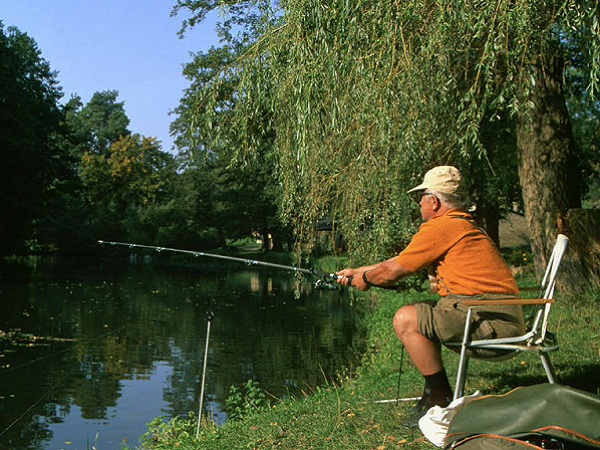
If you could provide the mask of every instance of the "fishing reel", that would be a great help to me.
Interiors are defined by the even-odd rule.
[[[336,284],[332,281],[325,279],[317,279],[314,283],[314,288],[318,290],[331,290],[329,291],[338,290],[340,286]]]
[[[333,291],[339,289],[339,285],[334,281],[342,277],[334,273],[326,272],[317,270],[313,267],[312,267],[306,271],[319,278],[313,284],[314,289],[319,290],[328,290]]]

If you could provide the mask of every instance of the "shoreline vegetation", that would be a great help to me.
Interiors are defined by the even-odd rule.
[[[402,425],[403,417],[415,402],[380,401],[420,396],[423,386],[421,377],[406,355],[399,380],[400,346],[391,326],[391,318],[398,307],[407,302],[435,297],[413,289],[402,293],[372,289],[364,293],[352,290],[349,298],[365,304],[366,351],[359,367],[346,369],[333,380],[323,380],[323,384],[302,396],[281,401],[264,395],[257,384],[249,382],[243,395],[238,389],[236,394],[244,413],[219,425],[203,417],[198,429],[194,411],[187,417],[158,417],[150,423],[138,446],[123,449],[165,450],[170,449],[194,450],[275,449],[326,449],[330,450],[371,449],[381,450],[404,449],[437,449],[423,436],[418,428],[408,428]],[[600,292],[591,292],[587,298],[564,298],[558,291],[551,319],[552,328],[557,334],[561,348],[551,355],[559,383],[600,395],[600,325],[595,307],[600,298]],[[485,394],[501,394],[518,387],[548,382],[537,354],[522,354],[508,361],[493,363],[472,360],[467,378],[466,395],[479,390]],[[444,348],[443,358],[452,384],[455,379],[458,355]],[[517,278],[520,285],[533,284],[531,275],[521,269]],[[330,270],[333,259],[323,258],[319,262]]]

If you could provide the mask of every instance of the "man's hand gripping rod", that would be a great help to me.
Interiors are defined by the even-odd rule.
[[[153,250],[157,252],[163,252],[163,251],[188,254],[198,257],[200,256],[240,262],[250,266],[262,266],[282,269],[284,270],[309,274],[319,278],[314,282],[314,288],[322,290],[337,290],[338,286],[334,281],[344,277],[333,273],[315,270],[314,268],[307,269],[273,263],[235,257],[195,251],[172,248],[128,243],[107,241],[99,240],[98,243],[102,245],[123,246],[131,248],[143,248]]]

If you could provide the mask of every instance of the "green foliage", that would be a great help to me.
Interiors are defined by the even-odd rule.
[[[225,246],[225,238],[234,239],[245,237],[257,232],[267,242],[266,236],[271,235],[275,249],[281,248],[287,239],[288,232],[279,219],[277,206],[280,202],[281,189],[275,168],[277,160],[273,153],[274,136],[269,125],[272,113],[263,108],[244,118],[245,126],[252,128],[252,132],[242,135],[238,133],[232,110],[238,103],[240,93],[238,89],[240,75],[235,71],[223,71],[224,67],[231,66],[260,26],[257,14],[250,12],[248,17],[235,14],[219,25],[223,46],[195,54],[192,61],[184,66],[184,76],[191,82],[176,110],[177,116],[171,128],[175,134],[182,164],[187,172],[196,179],[199,189],[210,181],[210,189],[203,192],[203,209],[207,210],[201,223],[204,227],[216,230],[222,236],[220,244]],[[257,151],[251,159],[240,158],[238,150],[247,147],[247,138],[257,143]],[[231,34],[232,24],[243,19],[248,26],[235,36]],[[206,2],[198,6],[197,15],[205,14],[200,9],[213,7]],[[232,9],[237,10],[251,4],[260,2],[243,2]],[[219,83],[213,84],[214,78],[219,78]],[[200,121],[198,115],[209,119]],[[182,1],[177,8],[183,7]]]
[[[529,247],[518,247],[504,250],[502,255],[505,260],[509,266],[514,267],[518,267],[529,266],[533,265],[533,256]]]
[[[244,418],[251,412],[267,408],[269,407],[264,391],[259,386],[258,381],[250,379],[240,388],[234,386],[230,386],[229,395],[226,401],[226,408],[228,420],[239,420]]]
[[[108,151],[111,145],[121,138],[131,134],[128,129],[129,121],[124,109],[124,102],[117,102],[118,92],[113,90],[96,92],[86,105],[82,104],[80,97],[76,96],[72,97],[67,104],[67,121],[72,133],[72,139],[75,146],[74,152],[80,157],[84,152],[101,155]]]
[[[165,445],[170,445],[175,440],[182,442],[190,440],[190,442],[195,435],[197,421],[193,412],[190,412],[187,418],[175,417],[168,420],[164,417],[157,417],[148,423],[148,431],[140,437],[140,444],[142,449],[150,449],[171,448]]]
[[[411,2],[336,1],[297,0],[283,2],[284,11],[279,16],[265,9],[259,33],[238,57],[227,62],[197,93],[197,108],[191,115],[197,128],[211,134],[208,149],[225,141],[234,143],[234,158],[243,160],[263,152],[264,135],[274,136],[272,153],[282,187],[282,217],[293,226],[302,251],[310,252],[314,245],[314,226],[324,215],[332,216],[335,229],[345,237],[351,254],[360,259],[389,255],[406,243],[413,230],[413,215],[404,192],[418,182],[424,170],[435,164],[452,163],[466,170],[477,206],[487,226],[497,226],[498,217],[490,215],[501,207],[509,209],[520,200],[516,167],[515,117],[531,118],[538,57],[566,56],[565,46],[575,41],[575,35],[584,34],[593,43],[582,50],[582,63],[587,69],[586,85],[591,93],[596,93],[598,43],[597,2],[512,1],[489,2],[462,0],[439,4],[423,1]],[[217,5],[210,2],[179,2],[177,8],[190,10],[197,21]],[[226,122],[221,121],[220,94],[235,79],[235,102],[229,105]],[[225,11],[249,2],[232,2],[223,7]],[[183,26],[194,26],[193,20]]]
[[[588,48],[583,42],[584,38],[582,35],[578,40],[578,45],[574,45],[569,48],[572,56],[569,60],[573,62],[567,69],[565,75],[567,79],[567,105],[570,115],[574,141],[579,152],[582,156],[580,161],[587,190],[584,193],[584,207],[600,208],[600,151],[600,138],[599,129],[597,125],[600,120],[600,104],[597,100],[586,95],[587,81],[588,76],[585,64],[584,49]]]
[[[55,133],[59,128],[61,114],[58,102],[62,95],[56,79],[56,73],[52,71],[48,62],[43,59],[35,41],[26,34],[13,27],[5,28],[0,21],[0,202],[2,209],[0,216],[0,257],[23,249],[24,242],[36,238],[37,224],[46,216],[48,203],[54,199],[59,186],[55,179],[68,176],[68,159],[60,147],[56,146]]]
[[[220,35],[229,43],[224,48],[197,55],[183,73],[193,82],[183,99],[173,129],[177,131],[177,145],[182,149],[177,173],[174,159],[153,139],[131,133],[123,102],[118,102],[118,91],[96,92],[85,106],[77,95],[72,97],[61,110],[56,104],[61,94],[48,64],[41,59],[35,42],[15,29],[2,30],[2,98],[0,127],[8,145],[3,145],[0,184],[6,214],[1,215],[0,228],[6,238],[0,246],[1,255],[27,246],[31,249],[60,249],[64,251],[88,251],[98,236],[108,239],[128,239],[136,242],[185,245],[194,248],[226,246],[226,240],[258,233],[264,237],[271,236],[272,248],[281,249],[289,238],[289,231],[279,222],[277,207],[282,192],[272,166],[277,162],[270,154],[273,136],[263,135],[263,153],[251,161],[234,163],[234,148],[242,144],[233,134],[226,140],[222,135],[218,145],[207,146],[215,138],[210,128],[195,127],[193,114],[203,110],[197,101],[206,81],[238,55],[238,51],[250,37],[244,31],[234,36],[233,31],[239,27],[236,14],[220,23]],[[219,119],[212,122],[215,128],[225,128],[229,120],[229,106],[236,101],[233,87],[237,78],[235,74],[219,95]],[[260,29],[263,6],[257,6],[256,13],[250,11],[244,20],[256,30]],[[255,1],[233,7],[254,9]]]
[[[138,135],[126,135],[112,143],[109,148],[100,154],[86,151],[82,156],[79,169],[85,195],[93,209],[98,229],[102,230],[108,239],[124,239],[127,231],[125,227],[127,222],[122,220],[131,214],[139,218],[141,208],[146,208],[157,203],[160,196],[164,194],[175,168],[171,154],[162,151],[154,138],[143,138]]]
[[[172,161],[170,154],[162,151],[154,138],[142,138],[138,135],[127,135],[112,143],[106,154],[99,155],[87,152],[83,154],[80,166],[80,172],[90,200],[95,206],[99,206],[104,202],[112,202],[126,205],[134,199],[135,203],[145,205],[154,201],[159,192],[163,191],[167,181],[164,176],[167,172],[162,170],[167,168]],[[116,199],[106,198],[115,195]]]
[[[97,236],[118,240],[128,239],[149,243],[153,242],[161,226],[172,226],[171,218],[158,212],[170,201],[175,202],[172,187],[176,168],[173,156],[161,150],[160,144],[156,139],[129,133],[127,128],[129,121],[124,109],[124,103],[117,101],[118,93],[114,91],[95,92],[87,104],[83,105],[79,96],[72,97],[64,108],[64,123],[59,140],[60,144],[72,157],[73,174],[77,180],[69,191],[64,189],[63,204],[56,224],[67,232],[58,234],[56,241],[62,250],[89,249]],[[159,218],[164,221],[148,221]],[[81,242],[78,246],[73,242]]]

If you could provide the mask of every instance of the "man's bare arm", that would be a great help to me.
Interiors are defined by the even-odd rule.
[[[400,279],[410,274],[412,272],[399,264],[396,256],[384,261],[371,265],[354,268],[349,268],[341,270],[336,274],[347,277],[340,280],[340,284],[351,285],[360,290],[367,290],[371,285],[384,286],[390,286]]]
[[[376,265],[375,266],[364,271],[366,272],[365,277],[369,283],[373,285],[386,286],[391,285],[413,272],[406,268],[399,263],[397,257],[393,257]]]

